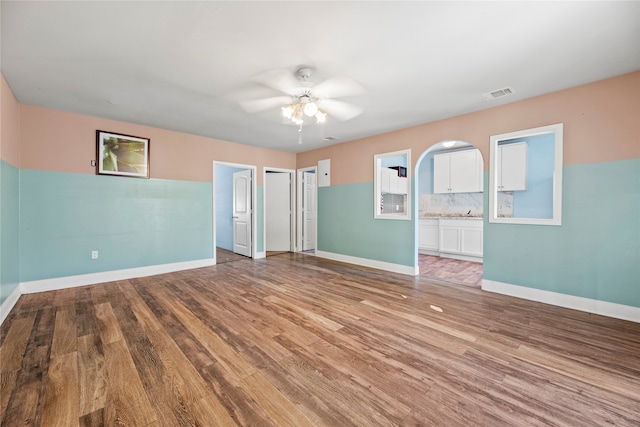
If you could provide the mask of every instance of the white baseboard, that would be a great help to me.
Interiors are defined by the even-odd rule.
[[[481,288],[486,291],[498,293],[566,308],[573,309],[586,312],[640,323],[640,308],[636,307],[564,294],[531,288],[483,279]]]
[[[215,259],[207,259],[174,263],[149,266],[118,270],[64,277],[25,282],[20,283],[21,292],[25,294],[55,290],[115,281],[161,274],[210,266],[215,265]]]
[[[454,254],[447,253],[419,248],[418,250],[419,254],[435,256],[446,258],[458,259],[459,260],[469,261],[483,263],[483,256],[473,256]]]
[[[418,266],[408,266],[363,258],[362,258],[328,252],[316,250],[315,255],[319,257],[352,264],[383,270],[391,272],[414,276],[419,275],[419,270]]]
[[[455,259],[474,262],[483,263],[483,257],[480,257],[463,255],[444,253],[440,253],[439,257]]]
[[[421,249],[419,248],[418,250],[419,254],[435,256],[440,256],[440,252],[436,250]]]
[[[261,259],[266,257],[266,252],[262,251],[264,252],[256,252],[254,259]]]
[[[0,325],[2,324],[10,312],[17,302],[22,293],[19,284],[12,292],[3,302],[0,306]]]
[[[111,271],[20,283],[0,306],[0,325],[2,324],[22,294],[41,292],[135,278],[210,266],[215,264],[213,259],[199,260]],[[483,279],[482,284],[483,290],[591,313],[640,323],[640,308],[614,303],[531,288]],[[316,250],[314,255],[324,258],[383,270],[408,275],[419,275],[418,267],[407,266]],[[265,258],[265,252],[256,253],[256,259]]]

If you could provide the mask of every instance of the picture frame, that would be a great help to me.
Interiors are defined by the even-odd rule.
[[[96,140],[97,152],[96,173],[99,175],[110,175],[128,177],[144,178],[148,179],[150,175],[150,139],[100,130],[96,130]]]

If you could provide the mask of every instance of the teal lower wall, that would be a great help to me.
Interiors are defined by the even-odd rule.
[[[563,217],[561,226],[498,224],[484,222],[484,279],[602,301],[640,307],[640,159],[566,166],[563,170]],[[373,218],[373,183],[364,183],[318,188],[318,250],[409,266],[416,266],[415,241],[415,221],[379,220]],[[485,193],[485,216],[488,210],[488,193]]]
[[[0,160],[0,305],[14,291],[20,282],[19,271],[19,181],[20,175],[19,170],[7,162]]]
[[[414,250],[415,228],[415,220],[396,220],[374,219],[374,193],[373,182],[325,187],[318,188],[317,237],[317,249],[322,251],[409,266],[415,266],[416,254]]]
[[[3,162],[1,174],[1,296],[3,300],[22,282],[160,264],[212,258],[212,183],[129,178],[23,170],[22,172]],[[484,223],[484,279],[581,297],[640,307],[640,159],[624,161],[564,166],[563,226],[540,226]],[[415,266],[416,221],[380,220],[373,219],[373,183],[362,183],[318,188],[318,250],[339,254],[408,266]],[[257,252],[264,252],[263,229],[263,187],[257,187]],[[91,250],[99,250],[99,260],[91,260]]]
[[[633,160],[565,166],[563,170],[563,217],[561,226],[541,226],[485,223],[484,236],[484,279],[614,303],[640,307],[640,159]]]
[[[141,179],[106,176],[26,170],[20,170],[20,281],[25,282],[36,280],[195,260],[213,258],[212,215],[212,183],[152,179]],[[99,259],[91,259],[91,250],[99,250]]]

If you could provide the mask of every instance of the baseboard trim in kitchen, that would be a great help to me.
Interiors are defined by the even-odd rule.
[[[586,312],[640,323],[640,308],[631,306],[586,298],[532,288],[483,279],[481,288],[485,291],[493,292],[562,307]]]

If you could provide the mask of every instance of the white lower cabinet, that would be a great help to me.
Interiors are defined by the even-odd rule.
[[[419,219],[419,240],[418,245],[420,250],[425,253],[437,253],[439,250],[439,219]]]
[[[420,253],[482,262],[483,250],[483,223],[482,219],[443,219],[420,219],[419,224],[419,242],[418,244]]]
[[[460,228],[455,225],[441,225],[439,230],[440,234],[440,240],[439,251],[447,253],[457,254],[461,253]]]
[[[460,228],[461,255],[465,255],[483,257],[483,232],[482,228]]]
[[[439,219],[440,241],[439,251],[444,254],[453,254],[474,257],[483,257],[483,224],[482,220],[453,219]]]

